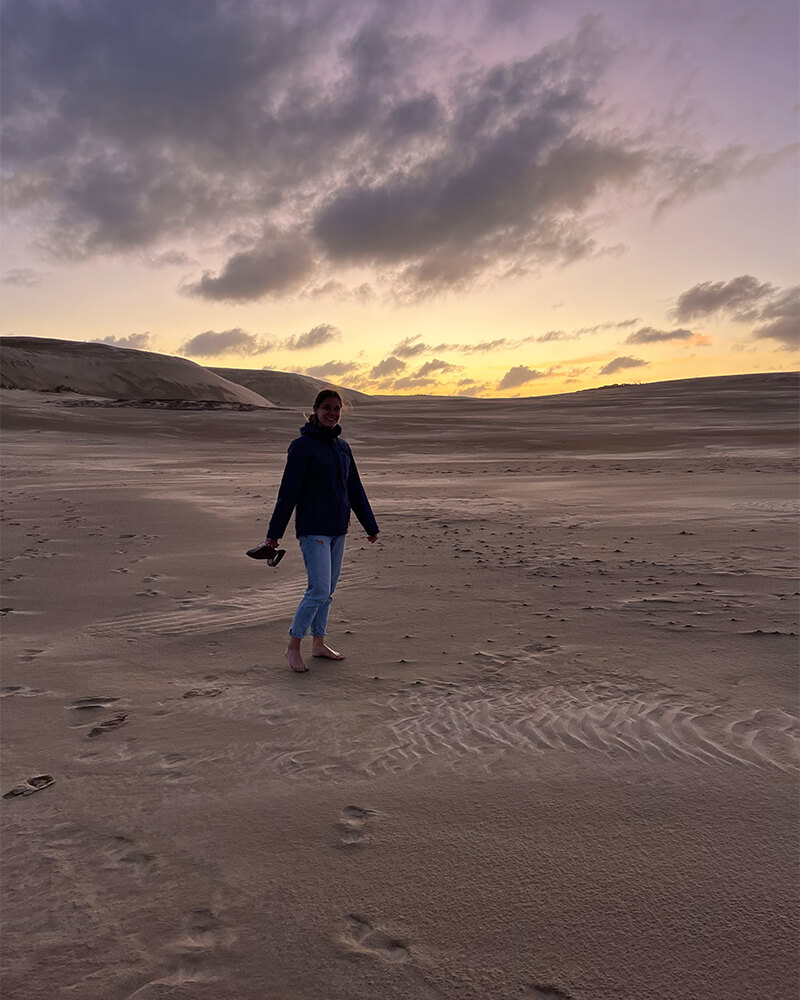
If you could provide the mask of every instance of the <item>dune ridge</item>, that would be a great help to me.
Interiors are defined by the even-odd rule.
[[[219,401],[269,408],[275,405],[272,401],[246,387],[230,381],[187,359],[104,344],[29,337],[1,337],[0,342],[0,384],[3,388],[32,390],[43,392],[71,392],[83,395],[110,399],[197,400]]]
[[[317,392],[326,388],[334,389],[339,392],[346,406],[350,406],[370,400],[373,396],[360,391],[306,375],[272,370],[242,369],[232,369],[216,367],[209,367],[210,371],[228,380],[244,386],[270,399],[277,405],[287,407],[309,407]]]

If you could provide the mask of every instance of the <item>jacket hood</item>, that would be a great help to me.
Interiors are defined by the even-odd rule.
[[[329,428],[308,422],[300,428],[301,435],[314,437],[323,441],[330,441],[341,435],[342,431],[341,426],[337,424],[334,428]]]

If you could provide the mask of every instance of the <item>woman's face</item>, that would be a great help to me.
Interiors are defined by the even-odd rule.
[[[342,407],[341,401],[337,398],[333,397],[327,397],[314,411],[319,424],[324,427],[333,428],[338,424],[340,418]]]

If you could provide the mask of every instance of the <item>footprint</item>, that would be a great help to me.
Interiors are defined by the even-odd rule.
[[[572,1000],[571,995],[552,986],[535,984],[527,984],[524,988],[523,996],[529,1000]]]
[[[124,836],[114,836],[104,845],[103,852],[110,862],[109,867],[129,867],[138,873],[143,873],[149,870],[153,866],[155,859],[153,855],[138,849],[134,841]]]
[[[198,697],[217,697],[223,693],[224,689],[216,688],[199,688],[195,689],[191,689],[183,694],[183,698],[186,699]]]
[[[107,708],[119,701],[117,697],[88,696],[74,700],[71,706],[72,710],[79,712],[90,712],[94,710]]]
[[[149,981],[129,995],[125,1000],[158,1000],[169,997],[186,996],[185,988],[188,983],[208,983],[217,978],[205,968],[213,950],[228,943],[219,932],[220,923],[210,909],[199,908],[190,912],[184,920],[183,930],[179,938],[167,947],[172,954],[170,962],[174,970],[160,978]]]
[[[91,738],[101,735],[124,724],[128,717],[128,713],[117,713],[117,714],[95,726],[88,732],[88,737]]]
[[[20,654],[18,658],[23,662],[31,662],[40,654],[45,651],[42,649],[26,649],[23,654]]]
[[[18,696],[27,697],[31,697],[47,693],[42,689],[34,689],[21,685],[10,685],[0,688],[0,697]]]
[[[341,846],[350,846],[363,843],[368,838],[367,825],[370,819],[375,815],[374,811],[356,806],[350,805],[342,809],[341,820],[336,826]]]
[[[384,933],[383,931],[376,929],[362,916],[352,914],[347,916],[347,923],[342,936],[343,942],[353,950],[372,955],[384,961],[395,964],[405,961],[409,956],[408,948],[405,943]]]
[[[176,950],[186,953],[193,953],[200,949],[207,949],[215,947],[218,942],[218,936],[219,922],[211,910],[204,908],[197,908],[187,915],[184,922],[184,934],[176,944]]]

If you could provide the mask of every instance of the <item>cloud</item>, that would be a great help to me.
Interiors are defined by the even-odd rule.
[[[400,371],[404,370],[407,366],[405,362],[394,356],[390,356],[389,358],[385,359],[373,367],[370,372],[371,378],[381,378],[393,375]]]
[[[766,282],[761,282],[753,276],[745,274],[726,281],[712,282],[708,281],[697,284],[679,295],[671,314],[678,320],[683,322],[706,317],[718,312],[723,312],[743,321],[754,318],[763,299],[772,296],[776,290],[774,286]]]
[[[549,331],[539,336],[526,338],[527,341],[533,341],[539,343],[576,340],[585,335],[591,335],[601,331],[624,328],[634,325],[638,320],[634,317],[620,321],[608,321],[570,331],[556,330]]]
[[[418,335],[406,338],[393,347],[391,353],[397,357],[413,357],[428,350],[428,346],[420,341]]]
[[[12,268],[5,272],[0,282],[5,285],[23,287],[38,287],[47,275],[44,273],[31,268],[23,267],[25,268]]]
[[[433,359],[421,366],[413,375],[418,378],[426,376],[435,372],[446,373],[461,370],[461,366],[454,365],[438,359]]]
[[[569,341],[577,339],[581,335],[578,333],[569,333],[559,330],[552,330],[535,338],[536,342],[541,343],[561,341]]]
[[[188,254],[182,251],[174,249],[170,249],[156,253],[143,254],[141,259],[146,266],[157,269],[177,266],[186,267],[197,264],[196,260]]]
[[[228,259],[218,275],[214,276],[207,270],[198,282],[186,284],[182,289],[188,294],[213,301],[242,302],[257,300],[269,295],[279,295],[297,287],[312,274],[314,265],[309,247],[303,239],[289,234],[283,234],[277,237],[268,237],[256,248],[236,253]]]
[[[622,370],[640,367],[649,365],[646,361],[629,356],[623,356],[616,358],[601,368],[599,374],[612,374]]]
[[[759,318],[765,322],[753,330],[753,339],[769,339],[779,342],[782,350],[793,350],[800,346],[800,284],[781,292],[768,302],[760,311]]]
[[[358,371],[361,367],[357,362],[338,361],[332,360],[326,363],[312,366],[304,368],[304,374],[324,379],[331,377],[337,377],[350,374]]]
[[[149,350],[151,345],[151,334],[148,332],[143,332],[121,337],[111,335],[104,338],[98,338],[90,341],[96,343],[103,343],[121,348],[141,350]]]
[[[235,328],[225,331],[217,332],[209,330],[195,336],[180,346],[178,350],[180,354],[192,357],[216,357],[227,354],[235,354],[243,356],[251,356],[263,353],[274,348],[274,343],[262,339],[239,328]]]
[[[666,331],[657,329],[650,327],[644,327],[632,334],[625,339],[624,343],[629,344],[640,344],[659,343],[677,341],[688,341],[693,340],[693,334],[691,330],[680,328]]]
[[[341,333],[336,327],[330,324],[321,324],[303,334],[291,337],[283,341],[280,346],[285,349],[292,350],[304,350],[340,339]]]
[[[796,348],[800,339],[800,286],[781,289],[768,282],[763,282],[752,276],[745,274],[727,281],[703,282],[695,285],[679,296],[672,311],[676,318],[706,317],[720,313],[739,323],[754,322],[758,324],[752,330],[751,339],[755,341],[767,339],[778,342],[782,351]]]
[[[800,144],[794,143],[772,152],[751,154],[745,145],[732,144],[704,158],[696,153],[681,149],[664,156],[661,167],[666,179],[667,192],[657,199],[654,215],[655,219],[672,207],[695,199],[699,196],[709,192],[718,192],[735,179],[759,177],[787,160],[795,157]]]
[[[503,377],[500,381],[497,386],[498,391],[511,388],[515,388],[534,380],[546,377],[547,373],[534,370],[526,366],[514,366]]]
[[[391,388],[397,390],[411,388],[422,388],[434,385],[436,384],[436,380],[428,378],[416,377],[409,376],[393,381]]]

